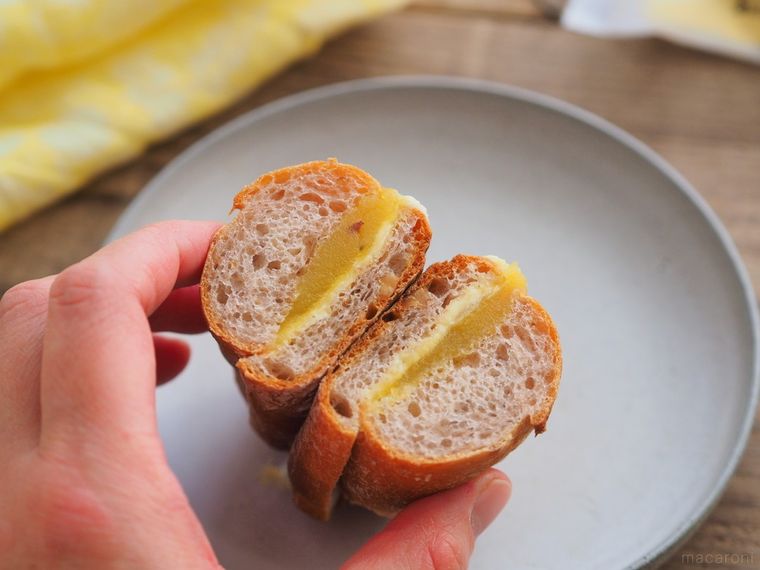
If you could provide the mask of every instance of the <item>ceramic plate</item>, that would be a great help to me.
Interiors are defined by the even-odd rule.
[[[428,209],[434,236],[428,259],[436,262],[458,253],[491,254],[519,262],[529,281],[529,290],[553,314],[561,337],[565,364],[559,396],[545,434],[528,441],[499,465],[513,480],[513,497],[508,507],[478,541],[471,565],[475,569],[603,569],[639,567],[662,558],[709,511],[735,468],[751,425],[758,393],[757,314],[747,275],[725,230],[695,191],[664,161],[632,137],[595,116],[551,98],[495,84],[446,78],[393,78],[346,83],[299,94],[255,110],[204,138],[165,168],[134,201],[115,228],[113,238],[152,221],[172,218],[225,219],[235,192],[263,172],[286,165],[333,156],[366,169],[385,184],[417,197]],[[312,521],[293,507],[288,492],[272,473],[286,461],[283,454],[268,449],[248,428],[247,411],[232,379],[232,373],[209,335],[193,338],[194,357],[181,378],[158,390],[159,422],[169,458],[208,533],[221,562],[229,569],[334,568],[382,526],[384,521],[356,508],[342,507],[329,525]]]

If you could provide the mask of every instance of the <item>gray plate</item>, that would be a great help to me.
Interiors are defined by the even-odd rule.
[[[368,170],[383,183],[415,196],[428,207],[434,233],[430,262],[461,252],[495,255],[519,261],[529,280],[529,289],[554,315],[564,347],[565,367],[560,394],[546,434],[527,442],[501,464],[515,484],[510,505],[478,541],[472,568],[608,569],[640,566],[662,557],[709,511],[735,468],[750,430],[758,394],[757,310],[747,275],[725,230],[697,193],[663,160],[632,137],[599,118],[560,101],[502,85],[448,78],[393,78],[346,83],[295,95],[246,114],[198,142],[161,172],[123,215],[112,238],[152,221],[170,218],[225,218],[235,192],[263,172],[284,165],[333,156]],[[343,508],[329,525],[311,521],[292,507],[287,491],[267,479],[265,465],[282,465],[285,456],[267,449],[248,429],[246,410],[231,379],[231,372],[208,336],[193,339],[194,357],[183,377],[158,392],[160,429],[170,458],[224,565],[229,568],[334,568],[383,524],[380,520],[355,508]]]

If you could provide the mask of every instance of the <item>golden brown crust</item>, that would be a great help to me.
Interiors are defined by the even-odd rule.
[[[293,499],[297,506],[315,518],[328,521],[335,501],[337,483],[351,454],[356,435],[354,430],[343,424],[329,401],[331,388],[325,379],[320,386],[317,396],[307,418],[292,447],[288,461],[288,470],[293,492]]]
[[[346,500],[384,515],[389,515],[416,499],[462,484],[499,461],[520,444],[530,432],[540,433],[544,429],[557,393],[561,371],[561,352],[556,328],[545,309],[531,297],[524,297],[533,311],[532,325],[547,333],[552,341],[554,366],[547,378],[549,386],[541,408],[531,416],[524,418],[493,447],[432,460],[408,455],[387,446],[368,420],[365,405],[360,403],[359,427],[350,428],[340,422],[330,403],[330,392],[336,376],[332,372],[326,376],[304,428],[298,436],[289,463],[289,471],[297,504],[304,511],[323,520],[329,517],[336,484]],[[435,264],[429,267],[420,278],[388,312],[401,314],[412,300],[415,291],[428,285],[433,279],[464,270],[471,263],[475,263],[479,271],[493,271],[493,266],[482,258],[459,255],[449,261]],[[356,358],[380,335],[388,323],[381,319],[340,359],[340,366],[344,366]],[[329,455],[322,455],[321,451],[328,441],[340,441]]]
[[[236,364],[238,382],[249,406],[251,427],[270,445],[278,449],[288,449],[306,417],[319,381],[318,377],[297,384],[248,371],[245,361],[241,359]]]
[[[354,323],[326,354],[307,371],[286,380],[279,379],[253,367],[245,358],[261,351],[262,347],[243,343],[226,331],[222,318],[214,313],[211,298],[214,273],[211,256],[207,257],[201,280],[201,300],[210,330],[226,359],[236,367],[238,383],[250,406],[251,424],[264,440],[273,446],[282,449],[289,448],[307,415],[320,381],[327,371],[334,366],[339,356],[380,317],[383,310],[393,303],[420,274],[424,267],[426,254],[432,236],[428,220],[420,210],[410,210],[417,220],[411,231],[414,255],[392,291],[377,298],[374,303],[382,309],[370,319],[364,317]],[[284,183],[287,179],[311,173],[329,171],[342,187],[350,182],[360,192],[367,192],[379,187],[378,181],[356,167],[329,160],[312,162],[271,172],[245,188],[235,197],[233,210],[243,208],[247,200],[272,181]],[[211,241],[210,252],[214,248],[227,226],[222,226]]]
[[[229,334],[223,325],[222,318],[213,313],[211,297],[214,273],[212,257],[209,253],[205,261],[200,283],[201,302],[210,331],[219,345],[224,356],[233,365],[239,358],[253,353],[256,348],[240,342]],[[227,230],[228,224],[219,228],[215,233],[210,243],[209,252],[214,250],[218,242]]]
[[[332,158],[325,161],[319,160],[286,167],[264,174],[251,184],[243,188],[235,197],[233,201],[233,209],[243,209],[248,199],[273,182],[282,185],[291,179],[311,174],[331,174],[335,182],[332,188],[343,188],[350,183],[352,188],[361,194],[380,188],[378,181],[366,172],[352,165],[339,163],[336,159]],[[335,195],[339,195],[341,191],[337,191]],[[323,190],[329,191],[330,187]]]
[[[483,449],[446,460],[426,460],[396,453],[384,444],[368,422],[362,421],[362,426],[353,448],[350,459],[343,473],[340,484],[343,497],[352,503],[367,508],[382,516],[390,516],[414,500],[463,484],[502,459],[525,439],[532,429],[530,418],[525,417],[510,433],[499,447]]]
[[[533,298],[526,295],[525,300],[530,303],[533,313],[532,325],[538,329],[546,332],[552,341],[553,352],[552,357],[553,366],[547,379],[548,387],[541,407],[531,418],[531,423],[536,436],[544,431],[558,392],[562,369],[562,352],[558,332],[550,316],[543,306]]]

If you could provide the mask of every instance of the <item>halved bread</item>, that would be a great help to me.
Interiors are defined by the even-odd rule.
[[[267,173],[235,197],[233,210],[238,210],[237,217],[214,235],[201,280],[201,298],[210,329],[226,357],[237,368],[238,382],[250,405],[252,426],[273,446],[288,448],[306,416],[321,377],[335,365],[337,359],[421,273],[431,234],[424,209],[418,202],[381,186],[375,179],[358,168],[332,160],[307,163]]]
[[[543,432],[557,393],[561,369],[561,354],[557,333],[551,319],[538,302],[526,295],[524,279],[519,269],[496,258],[459,255],[450,261],[432,265],[392,308],[346,353],[322,382],[311,411],[291,450],[288,467],[296,504],[311,515],[326,521],[339,494],[349,501],[382,514],[391,514],[415,499],[459,485],[500,460],[532,431]]]

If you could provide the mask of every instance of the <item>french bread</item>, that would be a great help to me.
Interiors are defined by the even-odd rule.
[[[525,280],[518,267],[495,258],[459,255],[447,262],[432,265],[348,352],[322,382],[315,401],[290,453],[288,469],[296,505],[313,516],[327,521],[338,496],[381,514],[392,514],[413,500],[458,485],[470,479],[508,454],[531,432],[543,432],[558,390],[562,361],[558,337],[553,322],[541,305],[526,294]]]
[[[250,406],[252,427],[271,445],[288,449],[307,414],[320,379],[336,364],[338,358],[422,272],[432,232],[421,204],[381,185],[361,169],[332,160],[311,162],[270,172],[243,189],[234,199],[235,218],[215,233],[201,278],[201,301],[211,331],[225,356],[236,367],[238,383]]]

